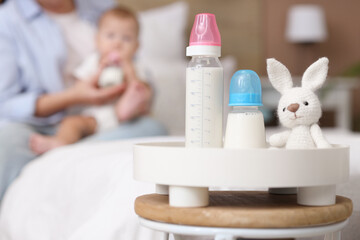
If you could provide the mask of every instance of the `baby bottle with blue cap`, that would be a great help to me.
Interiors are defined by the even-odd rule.
[[[228,115],[224,144],[224,148],[262,148],[266,147],[264,119],[262,112],[258,110],[258,107],[262,105],[261,84],[260,79],[254,70],[238,70],[232,77],[230,85],[229,100],[229,106],[232,106],[232,110]]]

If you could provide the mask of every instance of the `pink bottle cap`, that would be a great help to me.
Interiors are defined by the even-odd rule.
[[[110,65],[119,65],[120,63],[120,57],[118,53],[116,52],[110,52],[110,54],[108,56],[108,60]]]
[[[221,37],[217,26],[216,19],[214,14],[206,13],[200,13],[195,16],[195,20],[193,26],[190,37],[190,41],[189,45],[191,46],[198,45],[217,46],[221,46]]]
[[[221,57],[221,37],[216,23],[216,19],[214,14],[206,13],[196,14],[194,23],[190,37],[190,41],[189,45],[186,50],[186,56],[212,56]]]

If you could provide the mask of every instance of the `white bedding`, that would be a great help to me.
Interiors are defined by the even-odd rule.
[[[133,202],[137,195],[153,192],[154,188],[152,184],[137,182],[132,178],[132,144],[136,142],[155,141],[182,141],[182,137],[159,137],[152,138],[91,144],[81,144],[65,147],[51,152],[35,160],[26,167],[20,176],[9,189],[2,203],[0,219],[0,236],[2,240],[64,240],[93,239],[112,240],[127,239],[136,240],[159,239],[155,232],[139,227],[136,215],[133,210]],[[350,197],[354,203],[354,213],[348,226],[343,233],[343,240],[357,239],[356,236],[360,236],[360,190],[360,135],[351,134],[339,131],[327,131],[326,135],[331,142],[336,143],[349,144],[351,148],[351,180],[346,184],[339,186],[338,193]]]
[[[160,239],[154,232],[138,227],[137,219],[133,209],[133,204],[136,197],[142,194],[154,192],[154,185],[138,182],[132,179],[132,145],[136,142],[171,140],[179,140],[179,138],[161,138],[141,139],[103,143],[87,144],[81,144],[65,147],[51,152],[39,158],[26,166],[21,175],[12,185],[3,199],[0,220],[0,240],[65,240],[93,239],[99,240],[140,239],[144,240],[151,239]]]

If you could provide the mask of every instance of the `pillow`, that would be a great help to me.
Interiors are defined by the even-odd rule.
[[[179,135],[183,136],[185,133],[185,77],[187,64],[186,60],[171,61],[171,63],[165,60],[160,60],[158,61],[153,61],[151,72],[155,93],[152,111],[153,117],[163,123],[170,135]]]
[[[142,60],[151,60],[158,59],[175,60],[184,59],[185,55],[185,48],[187,44],[185,38],[185,30],[187,21],[188,9],[188,4],[184,2],[175,2],[175,3],[161,7],[148,10],[139,13],[138,17],[140,25],[140,31],[139,36],[140,46],[137,55],[138,58]]]

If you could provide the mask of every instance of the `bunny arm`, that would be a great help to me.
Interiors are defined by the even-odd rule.
[[[269,138],[269,142],[271,146],[276,147],[284,147],[288,139],[291,132],[292,131],[283,131],[283,132],[275,134],[274,134]]]
[[[319,148],[331,148],[332,146],[325,138],[322,133],[321,129],[318,124],[313,124],[312,126],[311,124],[310,131],[311,135],[318,149]]]

